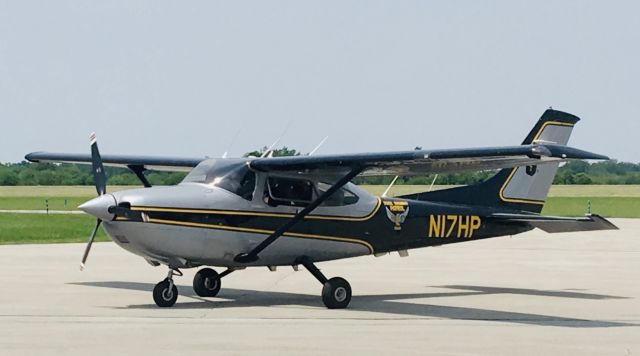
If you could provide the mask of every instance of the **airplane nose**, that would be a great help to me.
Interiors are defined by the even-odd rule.
[[[110,194],[105,194],[84,203],[78,207],[81,210],[86,213],[96,217],[102,220],[110,221],[114,218],[114,214],[108,212],[108,208],[117,204],[114,196]]]

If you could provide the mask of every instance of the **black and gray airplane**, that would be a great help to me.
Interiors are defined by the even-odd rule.
[[[214,297],[219,293],[223,276],[248,267],[304,266],[322,285],[322,299],[327,308],[344,308],[349,304],[352,292],[349,283],[341,277],[328,278],[315,266],[316,262],[367,255],[379,256],[394,251],[405,257],[409,249],[455,243],[521,233],[536,228],[552,233],[559,232],[616,229],[614,225],[598,215],[570,218],[539,215],[560,163],[572,159],[607,160],[605,156],[565,146],[578,118],[570,114],[548,109],[520,145],[514,146],[335,155],[220,159],[151,157],[120,155],[100,156],[95,135],[91,135],[91,154],[30,153],[25,158],[32,162],[92,163],[95,185],[99,196],[81,205],[80,209],[96,217],[97,221],[81,262],[83,268],[97,230],[101,224],[114,242],[123,248],[142,257],[153,266],[168,265],[168,276],[153,289],[153,297],[159,307],[173,306],[179,294],[172,277],[181,274],[180,269],[207,266],[225,267],[220,274],[208,267],[200,269],[193,280],[193,288],[200,297]],[[357,176],[385,175],[402,176],[446,173],[477,170],[498,170],[495,175],[482,183],[391,198],[374,196],[350,182]],[[138,176],[145,188],[107,193],[103,165],[127,167]],[[175,186],[151,186],[144,175],[145,170],[190,171],[182,182]]]

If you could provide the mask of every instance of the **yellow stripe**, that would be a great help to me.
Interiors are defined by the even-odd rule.
[[[575,124],[561,122],[555,121],[547,121],[549,122],[545,122],[541,128],[534,137],[532,141],[532,143],[537,140],[542,133],[545,127],[549,125],[560,126],[573,127],[574,125]]]
[[[130,209],[134,211],[161,212],[189,213],[204,214],[234,215],[237,216],[257,216],[264,217],[293,218],[296,214],[286,213],[266,213],[254,211],[215,210],[202,209],[180,208],[150,207],[133,206]],[[305,217],[305,219],[314,220],[325,220],[348,221],[366,221],[373,217],[380,207],[381,203],[381,199],[377,197],[377,203],[373,210],[367,215],[359,217],[336,216],[324,215],[309,215]]]
[[[511,180],[519,167],[514,167],[510,174],[503,184],[499,192],[499,197],[502,201],[507,202],[521,203],[528,204],[540,205],[544,205],[545,201],[544,200],[524,199],[506,198],[504,195],[504,190]],[[574,124],[555,121],[548,121],[543,124],[532,140],[532,143],[537,140],[547,126],[552,125],[556,126],[560,126],[573,127]]]
[[[274,231],[270,230],[250,228],[235,227],[223,225],[215,225],[199,223],[177,221],[173,220],[157,219],[150,218],[148,221],[154,223],[183,226],[204,228],[220,230],[234,231],[264,234],[271,235]],[[327,240],[360,244],[368,248],[371,254],[374,250],[373,247],[366,241],[349,238],[301,233],[288,232],[283,234],[284,236],[293,237]]]

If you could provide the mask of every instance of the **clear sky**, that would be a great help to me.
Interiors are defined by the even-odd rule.
[[[30,151],[89,152],[88,133],[97,131],[102,153],[190,156],[221,156],[227,149],[232,157],[272,143],[291,124],[280,143],[308,153],[326,135],[330,136],[319,153],[362,152],[412,149],[419,145],[426,149],[518,144],[549,105],[582,117],[569,144],[629,162],[640,162],[640,27],[638,2],[608,1],[248,1],[0,1],[0,162],[18,162]]]

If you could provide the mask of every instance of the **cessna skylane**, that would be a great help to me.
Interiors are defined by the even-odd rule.
[[[499,147],[408,151],[358,154],[233,158],[175,158],[126,155],[100,155],[95,134],[91,135],[91,154],[30,153],[25,158],[32,162],[90,163],[98,196],[78,208],[98,219],[80,263],[83,269],[97,231],[101,224],[111,239],[122,248],[142,257],[152,266],[167,265],[168,276],[154,287],[153,298],[158,307],[173,307],[178,297],[178,290],[174,283],[174,275],[182,275],[180,269],[202,267],[193,278],[193,289],[200,297],[215,297],[221,289],[221,279],[235,271],[250,267],[304,266],[322,285],[322,300],[327,308],[346,308],[351,300],[352,291],[349,283],[341,277],[327,278],[314,263],[372,254],[378,256],[395,251],[405,257],[409,249],[441,245],[515,234],[538,228],[550,233],[561,232],[617,229],[612,223],[595,214],[572,218],[539,215],[560,163],[569,160],[608,160],[605,156],[566,146],[574,125],[580,120],[571,114],[548,109],[520,145]],[[478,170],[497,170],[496,175],[478,184],[394,197],[374,196],[350,182],[356,177],[378,175],[401,176],[435,174]],[[127,167],[141,180],[143,188],[107,193],[104,165]],[[148,170],[189,171],[183,181],[175,186],[151,186],[144,173]],[[221,274],[206,265],[226,268]]]

